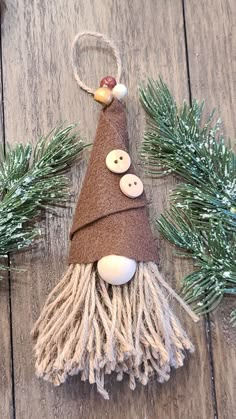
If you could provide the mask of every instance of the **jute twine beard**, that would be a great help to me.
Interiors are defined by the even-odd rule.
[[[98,392],[106,399],[110,398],[104,386],[104,379],[106,374],[117,373],[117,380],[121,381],[124,375],[128,375],[130,388],[135,389],[136,381],[146,385],[151,377],[160,382],[168,380],[171,368],[181,367],[187,351],[192,352],[194,348],[179,321],[170,308],[167,299],[168,294],[174,296],[196,322],[197,318],[183,301],[169,286],[161,276],[157,266],[158,260],[157,252],[148,220],[146,208],[146,200],[141,179],[135,175],[131,157],[128,153],[128,137],[124,103],[121,103],[127,92],[126,86],[120,84],[121,64],[119,52],[112,41],[102,34],[84,31],[76,36],[72,48],[73,66],[76,80],[81,88],[94,95],[95,99],[103,104],[91,155],[76,211],[71,232],[71,245],[69,255],[69,268],[62,279],[49,296],[32,332],[35,339],[36,371],[37,375],[57,385],[64,383],[69,375],[80,374],[82,380],[88,380],[92,384],[96,383]],[[83,36],[94,36],[100,38],[112,48],[118,64],[118,73],[116,78],[109,76],[104,78],[96,91],[86,86],[81,80],[77,72],[75,48]]]

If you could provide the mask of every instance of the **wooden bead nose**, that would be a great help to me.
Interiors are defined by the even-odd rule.
[[[102,258],[98,261],[97,267],[99,275],[104,281],[109,283],[113,285],[121,285],[126,283],[130,281],[133,277],[135,273],[137,266],[137,262],[134,260],[123,256],[113,255],[109,255]]]

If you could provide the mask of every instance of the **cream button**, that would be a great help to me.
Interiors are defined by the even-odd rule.
[[[106,165],[107,167],[111,172],[120,174],[126,172],[129,168],[131,164],[131,160],[129,155],[126,151],[117,149],[110,152],[109,152],[106,158]]]
[[[142,194],[143,192],[143,184],[139,177],[133,174],[125,174],[120,180],[120,188],[123,193],[130,198],[136,198]]]

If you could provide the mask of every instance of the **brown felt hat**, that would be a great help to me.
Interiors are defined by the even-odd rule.
[[[149,223],[146,208],[145,193],[134,199],[127,197],[120,189],[119,182],[123,175],[113,173],[106,166],[106,157],[109,152],[116,149],[128,150],[128,138],[125,108],[116,98],[110,105],[102,110],[100,116],[95,139],[85,178],[80,195],[75,214],[70,236],[71,244],[69,255],[69,263],[89,263],[98,261],[102,257],[110,255],[119,255],[140,261],[158,261],[157,253]],[[126,173],[135,173],[132,164]]]

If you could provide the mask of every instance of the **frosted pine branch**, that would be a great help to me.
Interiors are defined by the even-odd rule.
[[[183,182],[177,186],[171,195],[172,208],[166,215],[162,215],[158,221],[158,225],[161,232],[172,244],[181,249],[180,256],[189,256],[193,258],[196,270],[183,279],[183,292],[188,303],[192,304],[197,313],[204,313],[214,310],[226,294],[236,295],[236,157],[230,145],[230,141],[226,142],[220,131],[220,120],[213,124],[214,111],[205,122],[203,118],[203,112],[204,104],[194,101],[191,107],[184,102],[182,107],[178,108],[167,86],[160,79],[156,81],[150,80],[140,87],[140,100],[147,114],[147,127],[141,149],[141,158],[147,172],[155,176],[167,175],[171,173],[177,175]],[[235,311],[232,320],[236,318]]]
[[[74,130],[75,126],[71,125],[64,128],[62,126],[52,131],[48,136],[39,138],[34,148],[31,144],[22,145],[18,143],[14,148],[7,147],[5,152],[1,148],[0,162],[0,257],[6,257],[9,252],[14,252],[25,247],[29,246],[40,232],[36,225],[36,218],[46,209],[53,206],[62,204],[68,196],[68,180],[65,174],[73,164],[77,162],[85,145]],[[0,270],[4,269],[4,265],[1,265]]]

